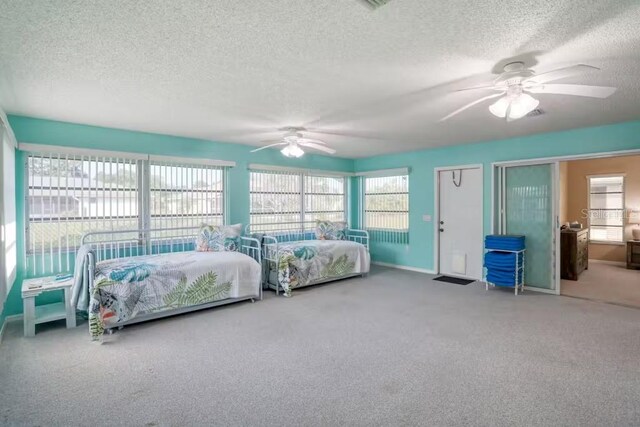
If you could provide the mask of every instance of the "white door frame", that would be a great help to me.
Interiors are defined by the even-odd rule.
[[[470,169],[479,169],[482,177],[481,192],[482,205],[480,209],[480,225],[481,240],[483,240],[484,234],[484,175],[483,164],[466,164],[468,165],[463,165],[439,167],[434,168],[434,204],[435,208],[434,213],[434,237],[433,241],[434,253],[434,270],[435,274],[440,274],[440,267],[439,263],[440,259],[439,255],[440,249],[440,231],[439,233],[440,223],[440,172],[447,171],[452,171]],[[482,277],[475,279],[482,280]]]
[[[532,287],[526,289],[531,290],[560,295],[561,289],[560,266],[560,245],[559,206],[560,202],[559,179],[559,162],[581,160],[589,160],[593,159],[640,155],[640,149],[631,149],[629,150],[611,151],[576,155],[556,156],[540,158],[497,162],[491,163],[491,233],[495,233],[496,214],[495,210],[496,196],[495,192],[496,174],[496,168],[502,166],[519,166],[534,165],[551,164],[555,174],[555,178],[553,184],[553,202],[555,229],[555,263],[556,273],[554,290],[549,290]]]
[[[5,230],[4,207],[5,206],[4,199],[4,178],[3,173],[0,173],[0,313],[2,313],[7,295],[8,291],[8,283],[6,283],[5,248]],[[4,157],[3,136],[4,130],[2,126],[2,122],[0,119],[0,165],[4,165]]]

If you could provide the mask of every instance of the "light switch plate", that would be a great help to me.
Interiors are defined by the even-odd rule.
[[[432,220],[432,219],[431,215],[425,214],[422,218],[424,222],[431,222]]]

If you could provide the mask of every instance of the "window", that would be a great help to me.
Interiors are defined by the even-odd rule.
[[[97,156],[77,156],[69,154],[33,154],[28,155],[26,168],[27,180],[27,197],[26,260],[27,270],[30,275],[40,275],[72,270],[75,253],[84,234],[97,231],[133,230],[143,228],[161,229],[198,226],[202,223],[222,225],[224,218],[223,188],[225,168],[208,165],[193,165],[152,160],[148,160],[148,156],[140,156],[136,159]]]
[[[329,176],[313,175],[300,172],[276,171],[250,171],[250,221],[252,225],[258,225],[262,231],[287,229],[287,224],[294,228],[297,223],[322,219],[334,221],[346,221],[346,205],[345,178],[340,176]]]
[[[305,221],[314,221],[318,219],[333,221],[345,221],[345,179],[341,177],[317,176],[305,175],[304,179],[305,209]]]
[[[0,108],[0,161],[0,167],[2,171],[0,175],[0,290],[0,312],[2,311],[4,302],[15,280],[17,269],[17,244],[16,211],[15,164],[15,139],[11,130],[3,121],[6,117]]]
[[[624,214],[625,210],[624,181],[624,176],[597,176],[589,177],[589,215],[590,241],[614,243],[622,243],[624,240]]]
[[[398,175],[396,176],[369,176],[363,177],[363,196],[364,200],[363,207],[363,226],[370,232],[372,240],[383,241],[393,243],[408,243],[409,215],[409,182],[408,175]]]
[[[139,167],[135,160],[89,157],[38,155],[29,155],[27,169],[28,178],[27,211],[28,219],[26,252],[31,255],[40,255],[40,263],[35,263],[36,257],[32,257],[30,269],[34,274],[40,273],[69,270],[72,260],[68,253],[79,246],[82,235],[90,231],[107,230],[136,229],[139,225],[138,172]],[[53,254],[45,260],[44,253]]]
[[[222,225],[224,209],[223,202],[223,168],[204,165],[191,165],[152,161],[150,167],[150,201],[151,229],[160,229],[186,227],[197,227],[204,223],[212,225]]]

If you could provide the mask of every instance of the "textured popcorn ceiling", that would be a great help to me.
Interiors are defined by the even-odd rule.
[[[315,135],[334,145],[340,157],[358,157],[623,121],[640,118],[640,3],[636,0],[493,0],[477,1],[395,0],[374,11],[358,0],[206,0],[86,1],[0,0],[0,104],[10,113],[96,125],[256,145],[279,134],[270,131],[286,125],[301,125],[347,135]],[[582,62],[604,69],[562,82],[618,86],[619,91],[607,100],[538,94],[545,115],[507,123],[491,116],[485,103],[441,124],[437,119],[486,93],[477,92],[450,93],[454,89],[490,81],[499,64],[512,57],[522,58],[539,72]]]

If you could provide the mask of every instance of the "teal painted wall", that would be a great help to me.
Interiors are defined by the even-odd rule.
[[[484,164],[484,199],[483,214],[485,234],[491,232],[491,163],[503,161],[626,150],[631,149],[640,149],[640,122],[628,122],[619,124],[544,134],[539,134],[527,137],[462,145],[355,160],[355,172],[404,167],[410,167],[410,239],[408,245],[381,244],[373,243],[371,247],[372,258],[377,261],[430,270],[434,269],[434,249],[433,245],[434,233],[433,223],[421,220],[424,214],[434,215],[434,168],[438,167],[471,164]]]
[[[249,178],[248,165],[253,163],[323,170],[352,172],[354,167],[354,160],[308,154],[298,159],[290,159],[283,156],[276,150],[265,150],[255,153],[249,153],[254,147],[195,139],[82,125],[10,115],[9,121],[18,141],[24,143],[42,144],[137,153],[235,161],[237,166],[230,169],[228,180],[228,190],[227,199],[229,214],[228,223],[240,223],[247,224],[249,220]],[[18,230],[24,230],[24,173],[25,153],[18,151],[16,155],[16,170],[17,224]],[[5,315],[18,314],[22,312],[22,304],[20,292],[21,282],[25,275],[24,260],[19,258],[18,277],[6,302]],[[24,253],[24,234],[19,232],[18,245],[18,254]],[[59,295],[47,295],[45,299],[38,300],[39,304],[61,299]]]
[[[19,142],[163,155],[206,158],[235,161],[238,165],[230,170],[228,199],[231,223],[247,223],[249,219],[249,184],[248,163],[254,163],[337,171],[363,171],[403,167],[410,167],[410,233],[408,245],[372,243],[371,250],[373,260],[429,270],[433,269],[433,224],[422,221],[422,214],[434,214],[434,167],[480,163],[484,165],[484,200],[483,213],[486,234],[491,230],[491,162],[614,151],[640,148],[640,121],[511,139],[463,145],[354,160],[312,155],[307,155],[300,159],[287,159],[274,149],[251,154],[252,147],[194,139],[81,125],[17,116],[8,117]],[[18,230],[24,230],[24,153],[17,153],[16,179],[18,204]],[[23,259],[19,259],[18,278],[6,303],[4,316],[21,313],[22,305],[19,291],[24,272]],[[358,226],[359,197],[357,179],[351,179],[350,218],[353,226]],[[19,235],[18,254],[24,250],[24,237]]]

